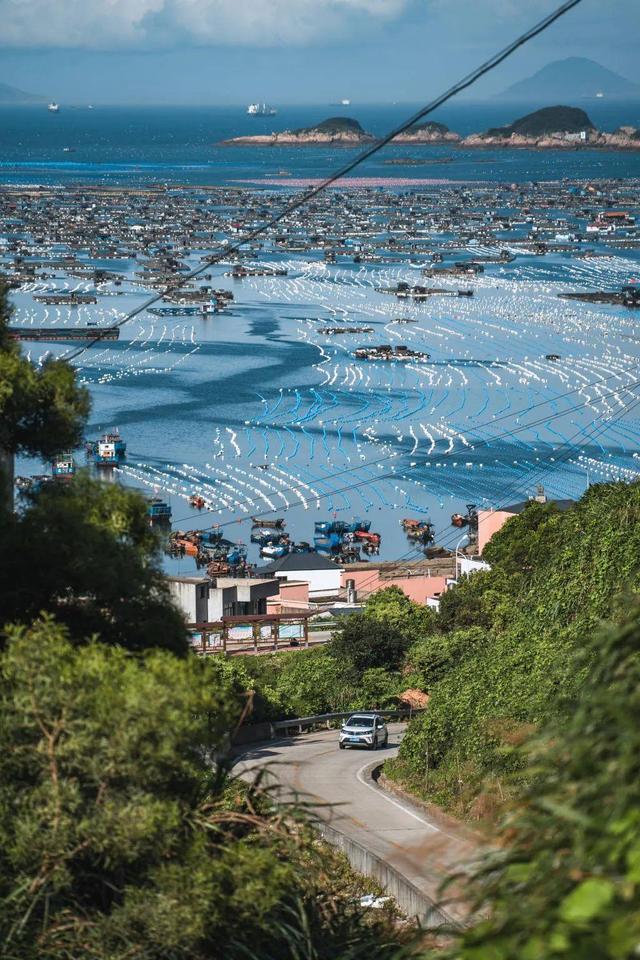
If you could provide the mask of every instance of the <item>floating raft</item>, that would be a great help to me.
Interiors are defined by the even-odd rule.
[[[9,327],[8,333],[10,338],[17,341],[80,342],[96,339],[113,341],[119,339],[120,331],[118,327],[99,327],[56,328],[50,327]]]

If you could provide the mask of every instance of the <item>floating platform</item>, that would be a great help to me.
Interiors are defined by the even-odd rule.
[[[65,305],[76,306],[84,304],[92,304],[97,303],[97,295],[89,293],[54,293],[50,294],[36,294],[33,299],[38,302],[50,305]]]
[[[59,328],[49,327],[9,327],[8,333],[10,338],[17,341],[73,342],[82,342],[96,339],[113,341],[119,339],[120,331],[118,327],[104,327],[94,326],[92,327]]]

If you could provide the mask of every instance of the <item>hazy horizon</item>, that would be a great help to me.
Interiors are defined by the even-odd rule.
[[[337,104],[344,97],[361,104],[421,102],[438,93],[556,6],[555,0],[531,0],[523,10],[509,0],[190,0],[117,0],[106,6],[99,0],[86,0],[80,8],[50,0],[0,0],[3,32],[0,42],[0,80],[25,91],[70,104],[236,106],[258,100],[290,105]],[[552,61],[574,56],[590,58],[634,82],[640,82],[637,60],[637,37],[640,33],[640,5],[634,0],[618,0],[615,18],[595,0],[586,0],[475,87],[472,99],[484,102]]]

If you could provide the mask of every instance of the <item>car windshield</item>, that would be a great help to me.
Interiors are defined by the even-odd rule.
[[[374,725],[374,718],[368,717],[360,717],[356,716],[350,718],[347,723],[347,726],[354,727],[370,727]]]

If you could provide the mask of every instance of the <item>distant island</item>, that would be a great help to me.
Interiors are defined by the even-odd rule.
[[[460,135],[450,130],[445,124],[433,121],[430,121],[423,124],[415,124],[394,138],[393,143],[412,144],[433,144],[454,143],[462,141]]]
[[[337,145],[354,146],[367,144],[375,142],[375,137],[363,129],[359,122],[351,118],[341,117],[332,117],[313,126],[262,135],[241,136],[222,141],[223,145],[281,146],[302,145]]]
[[[558,148],[581,148],[640,149],[640,131],[631,126],[622,126],[610,134],[597,130],[586,112],[580,108],[560,105],[541,109],[528,114],[503,127],[492,128],[482,133],[475,133],[463,138],[443,124],[433,121],[412,126],[394,138],[392,144],[413,145],[448,145],[468,148],[487,147],[541,149]],[[223,145],[242,146],[315,146],[332,145],[357,146],[375,143],[374,135],[364,130],[357,120],[344,117],[332,117],[313,126],[262,135],[242,136],[223,141]],[[406,157],[387,162],[408,163]]]
[[[640,149],[640,131],[631,126],[623,126],[611,133],[598,131],[585,111],[579,108],[564,106],[555,106],[541,109],[526,115],[507,126],[490,129],[483,133],[473,134],[463,140],[462,145],[466,147],[496,147],[540,149],[561,148],[602,147],[612,149]]]
[[[46,98],[40,95],[26,92],[8,84],[0,82],[0,104],[16,104],[41,103],[46,102]]]
[[[576,101],[598,98],[605,98],[615,100],[633,99],[640,100],[640,85],[631,81],[596,62],[587,58],[571,57],[549,63],[533,75],[514,84],[500,94],[496,99],[525,103],[552,102],[560,98]]]
[[[376,137],[365,130],[356,119],[344,117],[332,117],[313,126],[261,135],[240,136],[223,141],[224,145],[282,146],[301,145],[341,145],[352,146],[365,145],[375,142]],[[403,133],[394,138],[394,143],[411,144],[426,144],[455,143],[461,140],[460,136],[441,123],[430,121],[423,124],[416,124]]]

